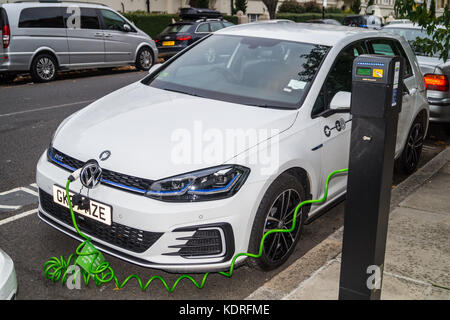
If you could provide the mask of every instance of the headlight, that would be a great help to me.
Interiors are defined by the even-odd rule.
[[[146,194],[149,197],[165,201],[179,201],[183,202],[198,201],[215,200],[230,197],[238,191],[245,181],[251,169],[241,166],[235,165],[223,165],[168,178],[156,181],[152,184]]]

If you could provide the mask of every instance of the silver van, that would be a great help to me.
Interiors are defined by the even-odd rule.
[[[29,72],[35,82],[45,82],[53,80],[56,76],[58,70],[69,70],[91,68],[103,68],[127,65],[133,65],[142,70],[149,70],[158,54],[155,42],[146,34],[117,12],[104,5],[79,2],[14,2],[0,5],[0,20],[2,45],[0,43],[0,74],[7,78],[14,78],[18,73]]]

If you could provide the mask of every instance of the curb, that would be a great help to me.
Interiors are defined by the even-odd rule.
[[[337,230],[297,260],[284,270],[275,276],[248,296],[245,300],[261,300],[286,299],[293,291],[302,286],[330,264],[338,259],[341,252],[343,233],[343,226]],[[396,207],[412,193],[418,189],[429,179],[433,176],[450,161],[450,148],[447,147],[422,167],[394,188],[391,193],[391,197],[390,212]]]

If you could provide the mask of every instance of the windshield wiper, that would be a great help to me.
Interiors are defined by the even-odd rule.
[[[185,94],[198,97],[203,97],[199,95],[192,92],[187,92],[179,90],[166,88],[163,88],[163,90],[177,93]]]
[[[279,105],[260,104],[247,104],[250,106],[254,106],[263,108],[278,109],[288,110],[292,110],[293,108],[279,106]]]

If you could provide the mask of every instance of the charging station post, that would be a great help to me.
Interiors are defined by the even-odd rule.
[[[350,111],[352,115],[352,125],[346,207],[344,221],[344,230],[339,292],[339,299],[380,299],[391,194],[398,119],[401,109],[403,84],[402,79],[404,62],[401,57],[395,56],[367,55],[361,55],[354,60],[352,74],[352,94]]]

